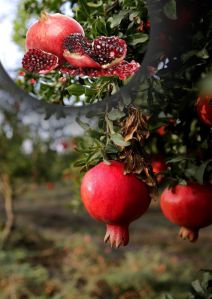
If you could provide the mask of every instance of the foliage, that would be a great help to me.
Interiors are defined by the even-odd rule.
[[[78,149],[82,157],[76,164],[85,170],[101,161],[107,161],[111,159],[118,159],[125,148],[131,147],[121,134],[123,118],[127,116],[128,105],[132,101],[148,115],[150,136],[145,145],[146,151],[149,155],[159,153],[166,157],[169,162],[169,167],[166,174],[166,184],[174,184],[178,182],[185,184],[188,179],[196,180],[200,183],[211,181],[211,145],[210,140],[211,129],[198,120],[195,105],[199,92],[210,92],[210,78],[211,66],[209,61],[212,50],[210,13],[207,8],[207,1],[196,6],[196,1],[191,0],[187,3],[168,1],[163,5],[159,6],[158,15],[162,29],[157,32],[154,53],[152,60],[152,66],[148,68],[149,76],[141,78],[138,89],[134,95],[130,95],[111,111],[107,111],[99,115],[96,120],[96,126],[90,127],[90,120],[85,124],[78,120],[87,132],[85,138],[80,143]],[[22,11],[28,11],[30,16],[37,17],[43,9],[50,12],[63,11],[64,4],[70,5],[75,12],[75,17],[83,26],[88,37],[93,38],[99,35],[118,35],[126,40],[128,45],[128,59],[134,59],[141,62],[145,53],[149,30],[145,27],[148,20],[147,9],[143,1],[110,1],[106,3],[102,1],[92,2],[79,1],[71,4],[67,1],[58,1],[49,3],[42,1],[36,4],[27,0],[21,1],[19,14],[16,22],[23,22]],[[66,103],[73,104],[89,103],[101,100],[104,97],[111,94],[112,90],[122,86],[122,82],[114,78],[85,79],[75,78],[70,78],[65,82],[59,82],[60,76],[56,71],[55,75],[33,76],[38,84],[30,84],[32,76],[28,73],[24,79],[19,77],[19,83],[29,91],[35,93],[40,99],[45,97],[48,101],[64,104],[64,99],[72,99]],[[163,136],[157,133],[157,128],[164,127],[166,132]],[[182,28],[186,34],[181,35]],[[181,11],[186,12],[181,15]]]
[[[135,60],[141,63],[143,59],[146,50],[149,37],[149,30],[146,26],[148,19],[147,10],[145,2],[134,0],[129,2],[128,0],[118,1],[111,0],[106,2],[104,1],[88,2],[83,0],[77,1],[76,5],[74,1],[42,1],[36,2],[29,0],[22,0],[19,5],[19,9],[17,15],[14,26],[14,40],[20,44],[23,45],[28,23],[33,18],[39,18],[40,13],[44,10],[50,13],[63,12],[64,6],[72,8],[76,18],[83,27],[87,37],[93,39],[101,35],[108,36],[116,35],[126,40],[128,47],[127,61]],[[27,74],[25,77],[19,76],[16,82],[27,91],[34,94],[40,99],[44,100],[51,103],[66,105],[78,105],[94,103],[118,91],[120,87],[127,83],[129,79],[123,82],[117,78],[103,77],[99,78],[77,77],[70,77],[70,75],[62,75],[58,70],[47,75],[41,75]],[[62,82],[58,79],[62,77],[66,78],[66,82]],[[25,32],[23,35],[23,27]]]

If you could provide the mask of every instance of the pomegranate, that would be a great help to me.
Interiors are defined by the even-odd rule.
[[[153,155],[151,160],[152,170],[153,168],[153,173],[157,175],[157,180],[159,184],[163,179],[164,177],[163,172],[167,170],[167,166],[166,164],[163,156],[159,154],[155,154],[157,155]]]
[[[92,55],[91,42],[81,34],[77,33],[75,33],[65,38],[63,45],[64,49],[64,53],[63,54],[65,59],[73,66],[81,68],[89,67],[94,68],[101,68],[100,64],[92,59]]]
[[[123,61],[118,64],[106,69],[85,68],[81,68],[69,67],[64,67],[60,68],[60,72],[65,74],[69,74],[71,76],[79,76],[84,77],[82,76],[95,77],[101,77],[105,76],[106,77],[111,76],[115,76],[119,77],[120,80],[124,80],[129,77],[133,75],[138,71],[140,67],[139,63],[138,63],[134,61],[129,62],[125,61]]]
[[[197,112],[200,119],[206,124],[210,126],[212,126],[212,96],[207,95],[205,96],[199,96],[197,100]]]
[[[82,34],[74,33],[67,37],[64,41],[64,57],[72,66],[79,67],[103,68],[107,68],[117,64],[122,61],[125,57],[127,52],[127,46],[125,41],[116,36],[109,37],[103,36],[96,39],[92,42],[83,36]]]
[[[41,16],[40,20],[36,21],[29,29],[26,36],[26,50],[33,49],[39,49],[52,54],[56,55],[60,61],[63,61],[63,43],[65,38],[72,33],[80,33],[84,35],[84,31],[81,25],[77,21],[70,17],[57,13],[52,15],[48,15],[45,11]]]
[[[39,49],[30,49],[24,56],[22,63],[24,69],[29,72],[37,73],[41,74],[45,74],[56,68],[58,65],[58,57],[53,54],[45,52]]]
[[[81,186],[81,196],[84,204],[90,215],[97,220],[106,223],[107,228],[104,242],[109,241],[111,245],[117,248],[122,245],[124,246],[128,244],[129,240],[129,235],[128,228],[130,223],[145,213],[149,206],[150,202],[150,198],[147,186],[133,174],[124,175],[124,166],[122,163],[115,161],[111,161],[109,165],[103,162],[100,163],[88,171],[83,178]]]
[[[92,45],[92,49],[94,53],[94,56],[99,63],[100,65],[101,63],[102,68],[107,68],[117,64],[122,61],[125,57],[127,53],[127,46],[125,41],[116,36],[107,37],[103,36],[101,36],[93,41]]]
[[[212,186],[205,184],[201,185],[197,183],[190,183],[187,185],[177,185],[171,189],[167,188],[162,192],[160,204],[161,204],[161,208],[164,214],[168,220],[180,226],[181,228],[179,234],[183,239],[187,239],[192,242],[195,242],[198,238],[198,233],[199,229],[207,226],[212,224]]]

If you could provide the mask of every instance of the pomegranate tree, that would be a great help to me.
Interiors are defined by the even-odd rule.
[[[129,235],[128,228],[130,223],[145,213],[149,206],[150,202],[150,198],[147,186],[133,174],[124,175],[124,166],[122,163],[115,161],[111,161],[109,165],[103,162],[101,162],[86,173],[82,181],[81,188],[81,197],[86,208],[90,215],[97,220],[106,223],[107,228],[105,238],[105,242],[109,241],[111,245],[117,248],[122,245],[124,246],[128,244],[129,240]]]
[[[193,183],[188,183],[188,185],[177,185],[171,188],[166,188],[162,193],[160,202],[163,213],[168,220],[180,226],[180,230],[179,234],[183,239],[187,238],[189,241],[193,242],[198,239],[198,235],[199,229],[207,226],[212,224],[212,185]]]

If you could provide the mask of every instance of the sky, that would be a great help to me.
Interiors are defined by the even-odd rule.
[[[12,41],[13,20],[14,20],[17,7],[19,0],[9,0],[11,1],[0,0],[0,28],[1,36],[0,55],[0,59],[3,65],[7,71],[12,77],[13,73],[13,70],[19,66],[20,66],[20,62],[22,59],[23,54],[19,47]]]

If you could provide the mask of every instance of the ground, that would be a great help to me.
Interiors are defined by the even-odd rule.
[[[177,236],[178,228],[167,221],[161,213],[157,203],[153,203],[150,209],[146,215],[132,224],[130,228],[130,243],[127,247],[115,250],[104,244],[103,239],[105,232],[104,225],[93,220],[82,210],[75,214],[69,207],[72,196],[71,187],[67,185],[56,185],[54,189],[48,190],[46,185],[40,186],[31,186],[30,190],[15,200],[16,226],[11,238],[4,249],[0,251],[0,299],[7,299],[73,299],[77,298],[84,299],[158,299],[167,298],[164,294],[172,294],[176,299],[187,298],[190,282],[199,276],[199,270],[212,268],[211,260],[212,244],[212,227],[207,228],[201,231],[199,241],[194,244],[180,240]],[[2,200],[0,215],[3,215]]]

